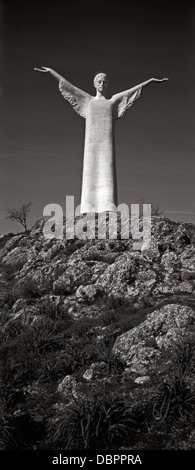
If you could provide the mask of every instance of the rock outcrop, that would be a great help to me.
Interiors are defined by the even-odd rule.
[[[127,401],[133,397],[132,413],[140,401],[147,407],[153,402],[157,403],[163,381],[169,383],[170,367],[179,367],[179,362],[175,359],[178,346],[186,350],[186,344],[191,344],[194,333],[195,313],[195,228],[193,224],[178,223],[158,217],[152,217],[152,229],[151,248],[134,252],[132,239],[102,240],[95,239],[45,240],[42,231],[44,220],[37,223],[27,235],[22,233],[0,236],[0,272],[1,346],[2,366],[5,370],[5,383],[2,389],[2,399],[8,403],[2,406],[6,417],[2,423],[11,416],[12,427],[16,432],[1,448],[48,448],[52,445],[44,428],[55,427],[64,411],[76,400],[84,403],[91,391],[104,387]],[[43,433],[29,443],[20,435],[19,444],[16,437],[19,419],[25,414],[29,416],[29,422],[40,426]],[[186,438],[171,434],[168,441],[164,440],[158,448],[193,448],[194,442],[191,434]],[[165,409],[159,405],[157,418],[150,412],[151,428],[159,420],[164,423],[171,412],[171,400]],[[195,393],[190,366],[186,378],[191,394]],[[139,431],[133,445],[144,446]],[[180,415],[192,415],[190,407],[185,413],[185,405]]]

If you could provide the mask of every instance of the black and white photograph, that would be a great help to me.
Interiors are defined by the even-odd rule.
[[[151,468],[171,462],[188,464],[195,449],[195,196],[194,188],[195,172],[194,110],[195,106],[195,3],[148,2],[75,0],[15,2],[0,0],[0,339],[0,465],[4,468],[13,464],[25,469],[30,463],[47,468],[63,465],[92,468],[101,465],[140,465]]]

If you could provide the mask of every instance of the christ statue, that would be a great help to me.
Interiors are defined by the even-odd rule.
[[[62,95],[71,105],[76,112],[86,120],[83,170],[81,200],[81,213],[92,212],[115,211],[117,204],[117,185],[116,170],[115,151],[114,124],[115,120],[123,116],[124,114],[140,96],[143,88],[152,83],[161,82],[169,79],[165,78],[161,79],[152,78],[140,84],[122,92],[115,94],[109,99],[105,98],[108,84],[108,79],[106,74],[102,72],[98,73],[94,78],[94,86],[96,90],[96,96],[92,96],[84,91],[76,87],[52,69],[47,67],[33,69],[42,72],[48,72],[54,76],[59,82],[59,89]]]

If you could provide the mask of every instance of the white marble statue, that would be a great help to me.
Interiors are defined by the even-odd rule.
[[[124,114],[140,96],[142,89],[153,82],[162,82],[169,79],[165,78],[161,79],[152,78],[140,84],[122,92],[115,94],[109,99],[106,98],[106,92],[108,84],[108,80],[106,74],[102,72],[98,73],[94,79],[94,86],[96,89],[96,96],[92,96],[73,85],[51,68],[45,67],[33,69],[42,72],[50,72],[59,82],[59,89],[65,99],[71,104],[73,108],[78,114],[86,119],[85,139],[83,169],[81,201],[81,213],[110,211],[114,210],[117,205],[117,184],[116,173],[115,150],[114,127],[114,122]]]

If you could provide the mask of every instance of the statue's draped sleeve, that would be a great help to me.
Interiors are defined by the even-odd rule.
[[[65,79],[62,79],[59,83],[59,89],[63,97],[70,103],[74,110],[76,112],[81,116],[85,118],[86,118],[86,110],[89,103],[92,97],[92,96],[80,89],[73,85]]]
[[[136,100],[140,97],[142,89],[142,88],[141,84],[140,87],[135,91],[134,92],[130,89],[131,90],[126,90],[112,96],[111,101],[113,102],[115,110],[115,119],[117,119],[123,116],[126,111],[131,107]]]

